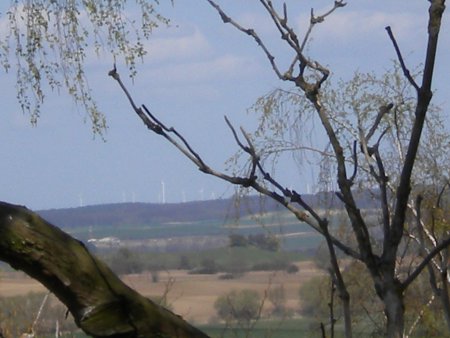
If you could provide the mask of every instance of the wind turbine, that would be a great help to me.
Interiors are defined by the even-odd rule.
[[[165,196],[165,185],[164,181],[161,181],[162,197],[162,204],[165,204],[166,203]]]

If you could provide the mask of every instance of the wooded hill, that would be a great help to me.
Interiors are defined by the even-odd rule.
[[[158,204],[154,203],[125,203],[109,204],[61,209],[42,210],[38,212],[43,218],[60,227],[65,228],[95,225],[102,226],[116,226],[124,224],[147,224],[175,222],[186,222],[223,219],[233,219],[260,212],[269,212],[283,210],[281,206],[272,200],[261,198],[257,196],[246,196],[239,199],[233,198],[177,203]],[[333,192],[322,192],[314,195],[303,195],[304,200],[314,208],[341,209],[343,205]],[[374,205],[374,193],[363,193],[358,199],[360,208],[369,208]]]

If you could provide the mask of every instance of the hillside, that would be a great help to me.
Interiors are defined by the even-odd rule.
[[[144,224],[176,222],[199,221],[213,219],[222,219],[226,217],[233,217],[248,214],[247,207],[234,208],[232,199],[217,199],[219,200],[199,201],[180,203],[168,203],[164,204],[146,203],[125,203],[109,204],[63,209],[56,209],[37,211],[41,216],[52,223],[65,228],[93,225],[106,226],[115,226],[125,224]]]
[[[190,202],[158,204],[152,203],[124,203],[97,205],[73,208],[44,210],[37,212],[50,222],[63,228],[89,226],[93,225],[111,227],[126,224],[138,225],[149,224],[159,224],[173,222],[193,222],[211,220],[235,219],[263,211],[268,212],[283,210],[282,206],[270,199],[261,200],[259,196],[248,196],[240,199],[238,204],[234,198]],[[314,195],[303,195],[304,200],[315,208],[328,208],[335,209],[343,206],[334,193],[319,193]],[[358,199],[361,208],[369,208],[373,203],[373,198],[368,194],[361,194]]]

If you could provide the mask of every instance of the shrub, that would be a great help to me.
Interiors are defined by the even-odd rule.
[[[216,274],[219,270],[219,268],[215,260],[211,258],[206,258],[202,260],[201,265],[201,266],[188,272],[191,274]]]
[[[217,313],[218,317],[227,322],[234,321],[244,322],[248,324],[251,320],[258,319],[261,300],[260,295],[256,291],[248,289],[244,289],[239,291],[234,290],[228,293],[218,297],[214,305]]]
[[[275,271],[286,270],[288,266],[289,263],[283,259],[274,259],[276,260],[262,262],[260,263],[254,264],[252,268],[253,271]]]
[[[249,244],[247,239],[244,235],[234,234],[230,234],[229,237],[229,246],[232,247],[245,247]]]
[[[287,299],[285,289],[283,285],[271,288],[268,292],[268,299],[273,306],[272,310],[271,315],[276,317],[285,318],[292,317],[293,311],[286,307]]]
[[[289,264],[286,269],[286,272],[290,274],[294,274],[298,272],[299,271],[299,267],[297,265],[293,264]]]
[[[280,246],[279,240],[274,235],[268,234],[270,235],[262,234],[257,234],[255,235],[249,235],[248,238],[248,242],[249,244],[264,250],[271,251],[275,252],[279,250]]]
[[[179,263],[178,268],[184,270],[190,270],[192,267],[192,265],[188,256],[184,255],[181,255],[179,259]]]
[[[139,273],[144,270],[144,263],[142,257],[141,257],[127,248],[120,248],[111,258],[110,267],[114,272],[120,275],[122,274]]]
[[[219,277],[219,279],[224,280],[229,280],[238,278],[243,276],[243,273],[224,273],[226,274],[221,274]]]

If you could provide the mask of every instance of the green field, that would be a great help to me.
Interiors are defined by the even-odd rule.
[[[219,325],[215,326],[211,325],[200,327],[204,332],[214,338],[220,338],[218,337],[229,338],[233,337],[238,338],[250,337],[253,338],[281,338],[304,337],[320,337],[318,329],[314,331],[314,325],[310,320],[302,319],[291,319],[287,320],[272,320],[259,322],[253,327],[251,329],[227,327],[223,325]]]
[[[262,320],[249,328],[222,324],[211,324],[197,327],[207,334],[212,338],[301,338],[305,337],[312,338],[322,338],[320,324],[317,320],[300,318],[301,319],[282,319]],[[354,328],[353,336],[360,337],[367,337],[382,338],[382,336],[378,336],[370,332],[365,332]],[[344,338],[343,326],[337,325],[335,328],[334,338]],[[88,337],[81,332],[79,332],[69,337],[83,338]],[[329,328],[326,324],[325,328],[327,337],[330,336]],[[417,338],[421,337],[420,334],[411,336]]]
[[[227,237],[232,234],[236,234],[245,236],[262,233],[276,235],[280,240],[281,247],[286,250],[309,250],[317,247],[322,240],[321,236],[304,223],[298,222],[288,211],[281,211],[255,216],[247,216],[238,220],[234,219],[180,222],[155,223],[147,224],[123,224],[115,226],[95,225],[65,228],[62,229],[80,240],[86,241],[91,238],[98,239],[108,237],[115,237],[121,240],[132,240],[155,239],[176,238],[200,236],[220,236]]]

